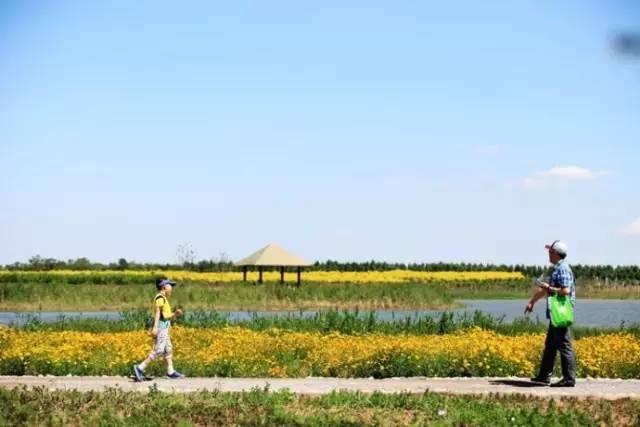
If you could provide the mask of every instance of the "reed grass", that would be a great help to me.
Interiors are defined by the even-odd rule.
[[[25,388],[10,390],[0,389],[0,425],[5,426],[149,426],[255,426],[386,426],[393,425],[484,426],[545,425],[562,426],[637,425],[640,421],[640,401],[632,400],[609,401],[605,400],[568,398],[544,399],[519,395],[509,396],[455,396],[427,392],[420,395],[347,392],[336,392],[323,396],[295,395],[287,391],[256,390],[238,393],[209,392],[205,391],[185,394],[165,393],[151,387],[148,393],[128,392],[111,388],[103,392],[52,391],[41,388],[29,390]]]

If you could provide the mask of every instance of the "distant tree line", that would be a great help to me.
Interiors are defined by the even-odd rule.
[[[323,262],[316,262],[313,266],[314,270],[337,271],[382,271],[398,269],[406,269],[416,271],[427,271],[431,272],[446,271],[499,271],[520,272],[527,277],[537,277],[545,272],[548,266],[529,265],[517,264],[513,265],[501,264],[465,263],[446,263],[442,262],[434,263],[391,263],[374,261],[362,262],[341,262],[330,260]],[[574,274],[577,278],[593,280],[603,279],[626,281],[640,281],[640,266],[636,265],[613,266],[609,265],[591,265],[571,264]]]
[[[190,260],[179,263],[139,263],[120,258],[117,262],[107,263],[93,262],[86,258],[71,259],[67,261],[37,256],[32,257],[26,262],[19,262],[3,267],[9,270],[38,271],[61,270],[177,270],[184,270],[200,272],[221,272],[240,271],[224,253],[218,258],[198,260]],[[505,264],[459,263],[393,263],[376,261],[358,262],[340,262],[333,260],[315,262],[308,270],[356,272],[361,271],[373,271],[406,270],[435,272],[444,271],[510,271],[520,272],[527,277],[539,277],[548,267],[522,264],[510,265]],[[572,266],[575,276],[580,279],[595,280],[640,281],[640,266],[634,265],[619,266],[605,265],[583,265],[577,264]]]
[[[8,270],[35,271],[67,270],[82,271],[113,270],[136,270],[140,271],[159,270],[183,270],[203,272],[219,272],[234,271],[235,269],[232,262],[225,258],[194,261],[188,261],[181,263],[142,263],[131,261],[121,258],[116,262],[108,263],[93,262],[86,258],[71,259],[66,261],[52,258],[45,258],[38,256],[34,256],[26,262],[17,262],[3,267]]]

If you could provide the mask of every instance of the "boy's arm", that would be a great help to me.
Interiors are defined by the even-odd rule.
[[[183,310],[180,308],[178,308],[172,313],[170,318],[173,319],[182,315],[183,314]]]
[[[157,306],[155,308],[154,320],[153,324],[152,333],[157,334],[159,323],[160,316],[161,312],[161,307]]]

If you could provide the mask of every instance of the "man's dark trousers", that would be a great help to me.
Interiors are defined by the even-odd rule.
[[[575,381],[576,373],[575,358],[572,346],[571,333],[568,327],[557,328],[550,325],[547,333],[542,361],[540,368],[539,378],[550,378],[554,365],[557,352],[560,352],[562,373],[564,380]]]

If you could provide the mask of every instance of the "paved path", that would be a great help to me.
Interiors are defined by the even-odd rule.
[[[368,393],[378,391],[385,393],[395,393],[399,392],[422,393],[427,390],[439,393],[464,394],[487,394],[491,393],[510,394],[524,394],[543,397],[563,396],[586,397],[596,397],[605,399],[640,398],[640,380],[620,380],[602,379],[580,380],[575,388],[553,388],[533,385],[525,378],[390,378],[379,380],[360,378],[355,379],[341,378],[188,378],[177,380],[162,378],[138,383],[127,377],[106,377],[0,376],[0,387],[11,388],[22,385],[29,387],[43,386],[52,389],[72,389],[84,391],[94,390],[99,391],[109,387],[132,391],[147,391],[155,384],[160,391],[184,393],[202,390],[239,391],[257,389],[281,390],[286,389],[296,393],[309,394],[325,394],[337,390],[359,391]]]
[[[191,392],[201,390],[218,390],[228,392],[247,391],[255,388],[275,390],[287,389],[295,393],[308,394],[325,394],[335,390],[345,390],[367,392],[379,391],[386,393],[401,392],[422,393],[427,390],[433,392],[457,394],[487,394],[491,393],[510,394],[525,394],[543,397],[565,396],[584,397],[595,397],[607,399],[629,398],[640,399],[640,380],[589,379],[579,380],[575,388],[552,388],[541,386],[534,386],[525,378],[393,378],[378,380],[370,379],[318,378],[317,377],[285,379],[265,378],[189,378],[177,380],[162,378],[140,383],[126,377],[83,377],[25,376],[0,376],[0,387],[11,388],[18,386],[36,387],[43,386],[50,389],[74,389],[82,391],[100,391],[106,388],[118,388],[130,391],[148,391],[150,386],[156,385],[159,390],[170,392]]]

